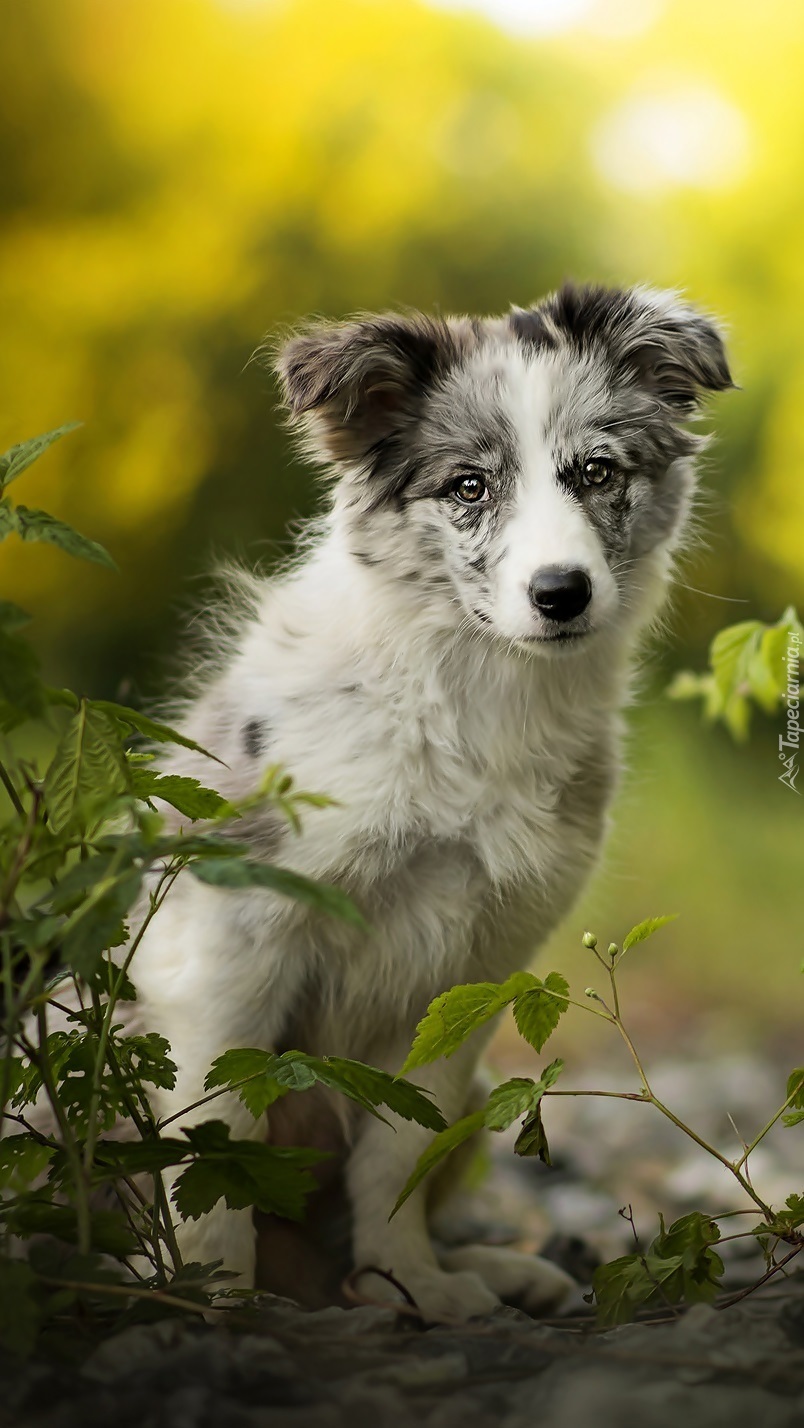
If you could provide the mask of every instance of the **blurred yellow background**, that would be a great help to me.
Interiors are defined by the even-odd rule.
[[[633,718],[631,769],[606,870],[557,943],[553,960],[586,974],[571,946],[587,921],[607,940],[648,914],[677,910],[683,917],[634,959],[634,996],[654,1012],[657,1038],[704,1025],[687,1007],[700,1001],[708,1027],[772,1040],[801,1018],[802,805],[777,779],[775,727],[761,715],[747,751],[700,727],[696,709],[666,704],[662,691],[674,669],[700,665],[713,631],[741,617],[775,618],[790,601],[804,606],[804,187],[804,6],[784,0],[694,0],[441,0],[23,0],[0,13],[0,448],[74,417],[85,423],[27,476],[19,499],[52,511],[110,547],[122,574],[75,566],[56,551],[8,542],[2,547],[2,594],[27,606],[50,676],[99,694],[158,691],[187,601],[204,600],[203,574],[221,554],[268,563],[284,548],[288,522],[314,509],[315,490],[279,425],[270,378],[248,359],[263,336],[311,312],[335,315],[391,305],[488,312],[534,299],[566,277],[681,287],[728,322],[738,392],[721,397],[712,410],[720,439],[706,459],[703,538],[689,554],[667,631],[645,673],[643,710]]]

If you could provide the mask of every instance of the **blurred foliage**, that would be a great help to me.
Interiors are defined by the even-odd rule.
[[[749,603],[764,617],[802,595],[803,484],[789,478],[804,458],[804,370],[797,327],[802,304],[800,156],[804,101],[800,84],[804,13],[784,0],[768,0],[760,27],[748,2],[673,0],[648,25],[612,34],[590,24],[547,38],[516,38],[477,14],[439,11],[408,0],[238,0],[137,0],[136,6],[100,0],[28,0],[4,7],[0,27],[0,303],[4,316],[0,442],[74,416],[85,423],[71,447],[55,451],[33,481],[35,500],[107,543],[124,575],[67,575],[65,564],[7,549],[5,577],[41,618],[50,657],[110,692],[123,680],[154,678],[153,652],[173,644],[175,624],[164,612],[218,551],[268,557],[293,516],[310,510],[314,494],[278,427],[269,379],[248,359],[263,335],[310,311],[338,314],[392,304],[489,311],[536,297],[566,275],[681,286],[729,320],[741,393],[720,402],[716,421],[722,437],[710,478],[719,498],[705,520],[712,548],[696,558],[694,584]],[[691,159],[713,147],[709,172],[662,162],[663,130],[699,123]],[[726,613],[714,603],[683,599],[684,641],[699,654]],[[652,135],[657,159],[628,153],[635,125]]]
[[[204,574],[218,554],[269,562],[287,549],[288,522],[314,508],[315,490],[280,428],[271,380],[249,357],[262,339],[311,312],[335,315],[392,305],[489,312],[534,299],[566,276],[678,286],[728,321],[735,375],[744,390],[721,397],[712,413],[719,440],[706,460],[700,541],[686,560],[657,684],[683,665],[701,669],[714,632],[738,618],[772,620],[790,602],[804,609],[804,358],[801,351],[804,8],[767,0],[760,19],[749,0],[592,0],[589,22],[548,37],[516,38],[480,15],[398,0],[25,0],[0,10],[0,382],[0,447],[74,417],[84,425],[30,474],[29,499],[107,545],[122,573],[72,566],[63,555],[14,540],[3,545],[3,589],[35,614],[34,633],[49,679],[124,700],[162,688],[184,603],[204,603]],[[684,917],[669,933],[663,997],[645,994],[655,1016],[693,978],[716,1002],[801,1019],[789,982],[802,954],[791,935],[791,909],[800,878],[801,805],[777,781],[777,720],[759,716],[748,753],[735,751],[722,731],[702,736],[695,709],[647,707],[637,717],[631,785],[626,786],[606,867],[584,905],[586,918],[615,926],[634,910],[672,904]],[[594,22],[631,9],[631,27]]]
[[[752,619],[727,627],[714,636],[709,653],[710,670],[702,675],[680,670],[667,691],[672,699],[702,699],[706,721],[723,720],[736,740],[745,741],[749,732],[753,701],[769,715],[790,707],[792,720],[798,723],[800,650],[804,641],[804,629],[794,608],[790,606],[773,626]],[[789,744],[796,760],[799,745]],[[781,740],[780,734],[780,757],[784,757]]]

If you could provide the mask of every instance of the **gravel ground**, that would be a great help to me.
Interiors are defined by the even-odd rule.
[[[30,1365],[22,1381],[6,1378],[6,1403],[1,1422],[34,1428],[213,1428],[389,1428],[416,1423],[428,1428],[531,1428],[619,1428],[628,1421],[645,1428],[719,1428],[799,1428],[804,1419],[804,1278],[788,1280],[783,1297],[754,1297],[723,1313],[699,1305],[673,1323],[627,1326],[597,1334],[542,1325],[507,1307],[486,1323],[416,1332],[389,1310],[363,1308],[305,1313],[286,1301],[267,1301],[261,1308],[258,1332],[236,1333],[175,1320],[133,1328],[100,1346],[78,1372]]]
[[[548,1323],[534,1321],[514,1308],[501,1308],[490,1321],[426,1329],[384,1307],[303,1311],[292,1302],[265,1297],[240,1329],[176,1319],[131,1328],[100,1345],[80,1367],[0,1364],[0,1424],[39,1428],[250,1428],[265,1424],[277,1428],[388,1428],[415,1423],[426,1428],[531,1428],[621,1428],[624,1421],[646,1428],[789,1428],[804,1424],[804,1274],[796,1272],[722,1311],[702,1305],[674,1317],[599,1332],[590,1314]],[[515,1158],[505,1137],[494,1136],[492,1172],[480,1188],[465,1194],[439,1228],[443,1239],[482,1238],[544,1248],[586,1283],[595,1260],[628,1251],[632,1232],[617,1211],[630,1203],[637,1229],[647,1239],[656,1231],[659,1209],[669,1218],[692,1209],[725,1211],[745,1204],[725,1173],[649,1107],[607,1100],[561,1097],[544,1112],[556,1162],[553,1168]],[[670,1057],[652,1067],[653,1088],[682,1116],[729,1154],[741,1143],[728,1115],[748,1139],[776,1108],[785,1073],[770,1058],[729,1056],[705,1063]],[[754,1183],[776,1204],[801,1186],[801,1134],[777,1127],[753,1160]],[[754,1282],[764,1267],[750,1240],[724,1247],[730,1289]],[[586,1083],[605,1089],[633,1089],[631,1081],[598,1073]]]

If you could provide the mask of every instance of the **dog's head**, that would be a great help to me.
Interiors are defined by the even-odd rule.
[[[626,290],[567,286],[541,303],[497,320],[385,315],[338,325],[318,325],[289,339],[278,357],[278,369],[291,419],[301,425],[314,458],[335,469],[341,480],[336,500],[354,556],[394,580],[417,586],[432,604],[443,603],[451,618],[545,653],[574,649],[632,605],[647,567],[676,543],[688,512],[694,456],[703,441],[687,429],[704,393],[732,386],[721,337],[711,320],[674,296],[641,288]]]

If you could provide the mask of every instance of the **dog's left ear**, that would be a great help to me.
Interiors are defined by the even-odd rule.
[[[693,415],[704,392],[724,390],[734,386],[721,333],[712,319],[675,295],[646,288],[634,288],[629,294],[629,310],[623,321],[612,326],[612,338],[620,359],[661,401],[682,414]]]
[[[306,429],[310,452],[320,461],[371,466],[381,459],[384,450],[401,439],[419,414],[425,392],[453,363],[457,354],[454,336],[445,322],[420,316],[404,317],[390,314],[339,325],[318,324],[290,338],[280,351],[275,365],[291,420]]]

